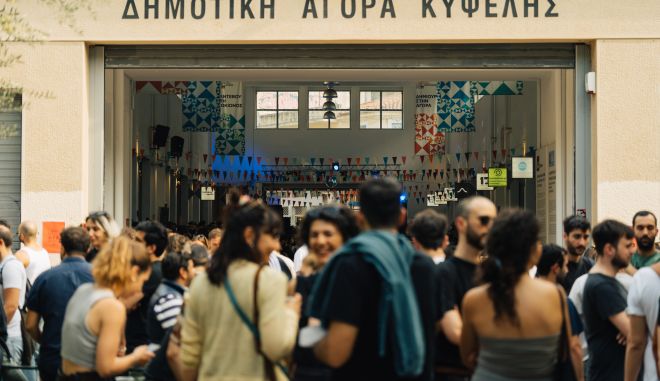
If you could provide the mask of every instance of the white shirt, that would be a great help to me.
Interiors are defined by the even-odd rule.
[[[273,250],[269,257],[269,266],[273,269],[278,271],[282,271],[279,259],[281,259],[286,265],[292,275],[292,279],[296,279],[296,273],[294,269],[294,263],[291,259]]]
[[[27,253],[29,261],[29,265],[27,266],[26,271],[27,278],[31,285],[35,283],[36,278],[42,273],[51,268],[50,258],[48,252],[44,249],[38,250],[25,246],[20,250]]]
[[[309,251],[307,245],[302,245],[301,247],[297,249],[294,255],[294,263],[295,271],[298,272],[301,270],[304,258],[309,255]]]
[[[628,300],[627,314],[634,316],[641,316],[645,317],[647,326],[649,340],[646,347],[643,366],[644,374],[644,381],[657,381],[656,365],[654,359],[652,347],[652,337],[656,328],[658,314],[660,294],[660,276],[652,268],[642,268],[634,275],[628,295]]]
[[[20,289],[19,294],[18,309],[22,308],[25,302],[26,284],[26,273],[23,264],[13,255],[8,255],[0,264],[2,283],[0,286],[0,292],[4,292],[5,289]],[[21,330],[20,326],[21,320],[21,315],[19,310],[16,311],[11,319],[8,323],[7,328],[8,337],[21,337]]]

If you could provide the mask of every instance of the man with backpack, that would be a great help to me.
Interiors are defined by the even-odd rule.
[[[0,226],[0,286],[2,290],[4,312],[7,319],[7,344],[13,364],[20,364],[29,365],[32,357],[31,348],[25,348],[24,344],[26,340],[31,340],[27,334],[23,335],[21,309],[24,307],[26,294],[27,277],[23,264],[11,253],[12,237],[12,233],[6,226]]]

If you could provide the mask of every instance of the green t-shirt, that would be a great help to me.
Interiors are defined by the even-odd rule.
[[[650,256],[646,257],[640,256],[639,252],[635,252],[632,257],[631,262],[633,266],[637,269],[654,265],[656,263],[660,262],[660,252],[656,251]]]

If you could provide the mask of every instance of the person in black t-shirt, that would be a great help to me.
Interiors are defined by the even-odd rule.
[[[125,330],[127,353],[131,353],[137,346],[148,344],[147,321],[149,302],[152,296],[162,281],[162,269],[160,260],[168,244],[167,230],[163,225],[158,222],[152,221],[144,221],[136,226],[137,235],[145,244],[152,263],[152,270],[150,276],[143,286],[143,295],[135,309],[128,313]]]
[[[567,294],[570,293],[573,284],[577,278],[589,272],[593,265],[593,261],[584,255],[589,241],[591,230],[591,226],[588,220],[581,216],[574,215],[567,218],[563,221],[563,234],[564,244],[568,254],[568,271],[561,283]]]
[[[583,310],[585,322],[585,330],[590,357],[589,373],[589,381],[619,381],[624,379],[625,343],[630,331],[629,317],[624,313],[627,306],[626,299],[626,291],[615,278],[616,272],[628,266],[633,253],[633,240],[634,234],[631,228],[617,221],[607,219],[593,228],[593,236],[597,253],[597,261],[589,274],[585,285],[583,297]]]
[[[459,237],[454,256],[449,257],[437,267],[436,274],[437,302],[441,317],[436,344],[436,379],[441,381],[466,380],[470,377],[470,372],[464,365],[460,357],[459,345],[462,326],[461,305],[464,295],[475,286],[475,274],[479,255],[485,247],[487,234],[497,213],[496,206],[488,199],[480,196],[476,196],[463,200],[459,205],[455,224]]]
[[[345,381],[358,380],[433,380],[432,370],[434,326],[437,319],[433,276],[435,267],[429,258],[415,252],[407,242],[408,253],[413,258],[410,267],[410,282],[407,286],[412,288],[416,297],[423,337],[424,358],[414,358],[418,362],[423,362],[420,375],[409,378],[397,376],[394,342],[397,329],[392,311],[388,320],[387,337],[384,353],[380,353],[381,340],[379,326],[382,315],[380,300],[388,281],[383,278],[376,266],[366,260],[367,256],[358,254],[347,254],[334,257],[332,261],[335,278],[330,288],[324,292],[326,296],[323,304],[327,304],[325,311],[328,322],[327,335],[314,346],[315,357],[333,368],[332,379]],[[397,227],[400,222],[400,185],[389,179],[375,179],[366,183],[360,191],[361,208],[360,215],[371,230],[377,234],[391,234],[399,242],[406,242],[397,235]],[[402,253],[397,253],[404,258],[410,258]]]

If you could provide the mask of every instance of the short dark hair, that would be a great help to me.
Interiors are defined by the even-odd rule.
[[[4,241],[3,242],[6,247],[11,247],[13,243],[13,240],[11,230],[3,225],[0,228],[0,240]]]
[[[163,278],[170,281],[176,281],[179,277],[179,269],[183,268],[187,268],[188,263],[191,259],[190,255],[185,255],[179,252],[169,251],[164,255],[161,266],[162,270]]]
[[[90,245],[90,240],[89,235],[83,228],[79,227],[70,227],[63,230],[60,234],[60,242],[64,250],[64,253],[68,255],[75,253],[85,253],[88,249]]]
[[[632,221],[632,225],[633,227],[635,226],[635,222],[637,217],[645,217],[650,215],[654,218],[655,224],[656,227],[657,225],[657,218],[655,214],[650,211],[644,210],[640,211],[638,211],[633,217]]]
[[[564,249],[558,245],[552,244],[543,245],[542,254],[539,261],[537,265],[537,276],[547,276],[550,272],[553,266],[556,264],[562,267],[566,259],[564,255]]]
[[[591,225],[589,221],[585,217],[576,215],[572,215],[567,218],[563,221],[563,227],[565,235],[569,235],[572,231],[577,230],[585,231],[591,229]]]
[[[321,220],[335,225],[342,237],[344,243],[359,234],[359,230],[355,216],[351,210],[344,206],[329,205],[313,209],[307,212],[303,221],[300,231],[300,239],[302,244],[309,245],[309,237],[312,223],[317,220]]]
[[[199,244],[192,244],[191,247],[191,251],[190,258],[193,260],[194,266],[205,266],[208,264],[209,260],[208,250],[203,246]]]
[[[400,199],[401,195],[401,187],[399,183],[392,179],[388,178],[378,178],[370,180],[363,184],[360,190],[360,208],[371,228],[377,229],[382,228],[398,228],[401,209]]]
[[[436,249],[441,246],[447,234],[448,224],[448,220],[443,214],[439,213],[432,209],[426,209],[416,215],[413,220],[410,226],[410,233],[422,247],[429,249]]]
[[[165,227],[159,222],[155,221],[143,221],[136,226],[135,230],[143,232],[145,233],[144,239],[146,246],[152,245],[156,245],[156,256],[159,257],[163,254],[168,244],[168,240],[167,231]]]
[[[624,237],[631,239],[635,236],[632,228],[616,220],[605,220],[595,226],[592,232],[592,235],[596,250],[597,255],[603,255],[603,250],[606,244],[610,244],[616,247],[620,239]]]
[[[11,228],[11,227],[7,220],[3,219],[0,219],[0,226],[3,226],[10,230]]]

